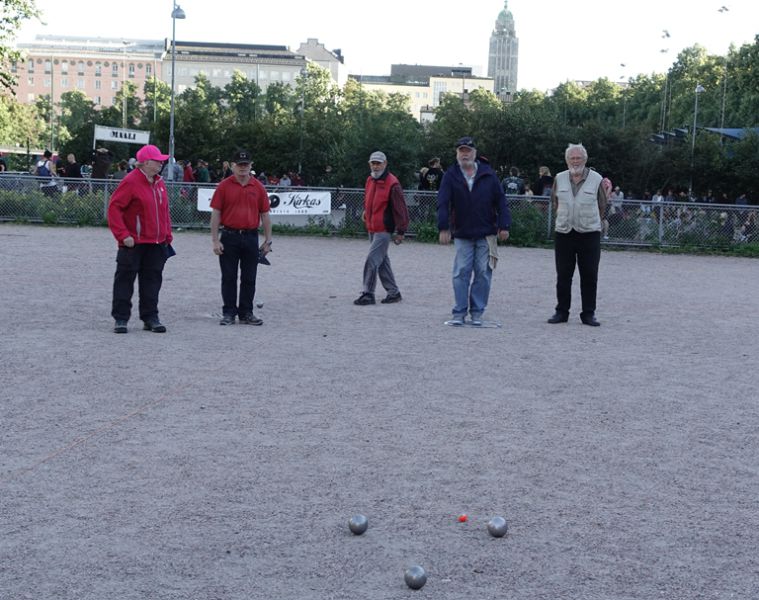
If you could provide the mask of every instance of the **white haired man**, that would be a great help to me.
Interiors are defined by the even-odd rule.
[[[557,276],[556,290],[557,302],[554,315],[548,319],[548,324],[567,323],[570,311],[572,280],[576,265],[579,271],[582,306],[580,317],[583,324],[591,326],[600,326],[595,316],[602,222],[602,216],[605,212],[607,197],[600,174],[586,167],[588,155],[583,144],[569,144],[565,152],[565,159],[568,169],[556,175],[551,195],[555,218],[555,264]]]

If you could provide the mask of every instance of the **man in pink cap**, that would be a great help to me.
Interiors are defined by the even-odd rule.
[[[137,167],[126,175],[111,196],[107,214],[109,227],[118,244],[117,269],[114,277],[112,315],[115,320],[114,333],[127,333],[127,325],[131,312],[135,278],[139,278],[139,315],[144,324],[144,329],[157,333],[165,332],[166,328],[160,321],[158,315],[158,298],[162,282],[162,273],[165,262],[172,251],[170,245],[173,239],[167,192],[164,182],[159,174],[168,155],[162,154],[155,145],[146,145],[136,153]]]

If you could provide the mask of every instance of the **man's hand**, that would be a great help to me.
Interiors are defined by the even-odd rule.
[[[218,256],[219,255],[223,254],[224,249],[223,245],[220,241],[216,240],[217,241],[213,241],[213,253]]]
[[[446,245],[450,243],[451,236],[450,235],[450,231],[448,230],[441,230],[439,233],[439,243],[443,245]]]
[[[509,231],[507,230],[500,230],[498,233],[498,239],[503,242],[507,241],[509,238]]]
[[[259,251],[263,253],[264,257],[272,251],[272,240],[267,240],[260,246]]]
[[[404,241],[404,234],[398,233],[393,236],[393,240],[394,244],[399,245]]]
[[[133,236],[129,236],[123,240],[123,245],[128,248],[132,248],[135,246],[135,242]]]

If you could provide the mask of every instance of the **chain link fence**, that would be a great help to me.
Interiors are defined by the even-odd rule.
[[[604,223],[603,244],[649,247],[675,247],[705,249],[728,249],[750,244],[759,244],[757,217],[759,207],[749,206],[691,203],[660,203],[627,199],[617,203],[610,203]],[[25,173],[0,173],[0,221],[88,225],[105,225],[108,200],[119,181],[107,180],[39,178]],[[329,191],[331,195],[331,214],[317,217],[276,215],[272,217],[274,225],[296,231],[330,233],[345,235],[363,235],[365,231],[361,218],[363,206],[363,190],[344,188],[296,188],[300,191]],[[544,245],[552,241],[552,205],[547,197],[509,196],[512,218],[511,243],[526,246]],[[197,210],[198,189],[213,188],[214,184],[167,182],[173,223],[176,228],[209,228],[210,213]],[[422,240],[433,241],[437,239],[436,212],[436,193],[408,190],[405,194],[410,216],[409,234]],[[270,193],[294,189],[267,186]]]

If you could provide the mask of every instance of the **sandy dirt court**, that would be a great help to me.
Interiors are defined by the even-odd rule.
[[[116,247],[106,228],[51,228],[5,224],[0,226],[2,384],[0,388],[0,598],[6,600],[484,599],[547,600],[753,599],[759,597],[759,424],[757,382],[759,262],[753,259],[603,251],[597,304],[601,328],[583,326],[575,309],[568,324],[548,325],[555,301],[552,250],[503,247],[486,317],[504,323],[500,330],[444,327],[450,315],[453,248],[409,242],[389,251],[404,302],[356,307],[367,241],[275,236],[270,266],[260,268],[257,295],[265,325],[220,327],[220,273],[207,232],[176,232],[176,256],[167,262],[159,309],[168,334],[144,333],[133,315],[128,335],[113,335],[110,306]],[[429,582],[418,592],[405,587],[402,571],[412,563],[424,566]],[[484,527],[496,514],[508,519],[509,534],[497,540]],[[369,529],[363,536],[352,536],[346,522],[357,512],[369,517]]]

